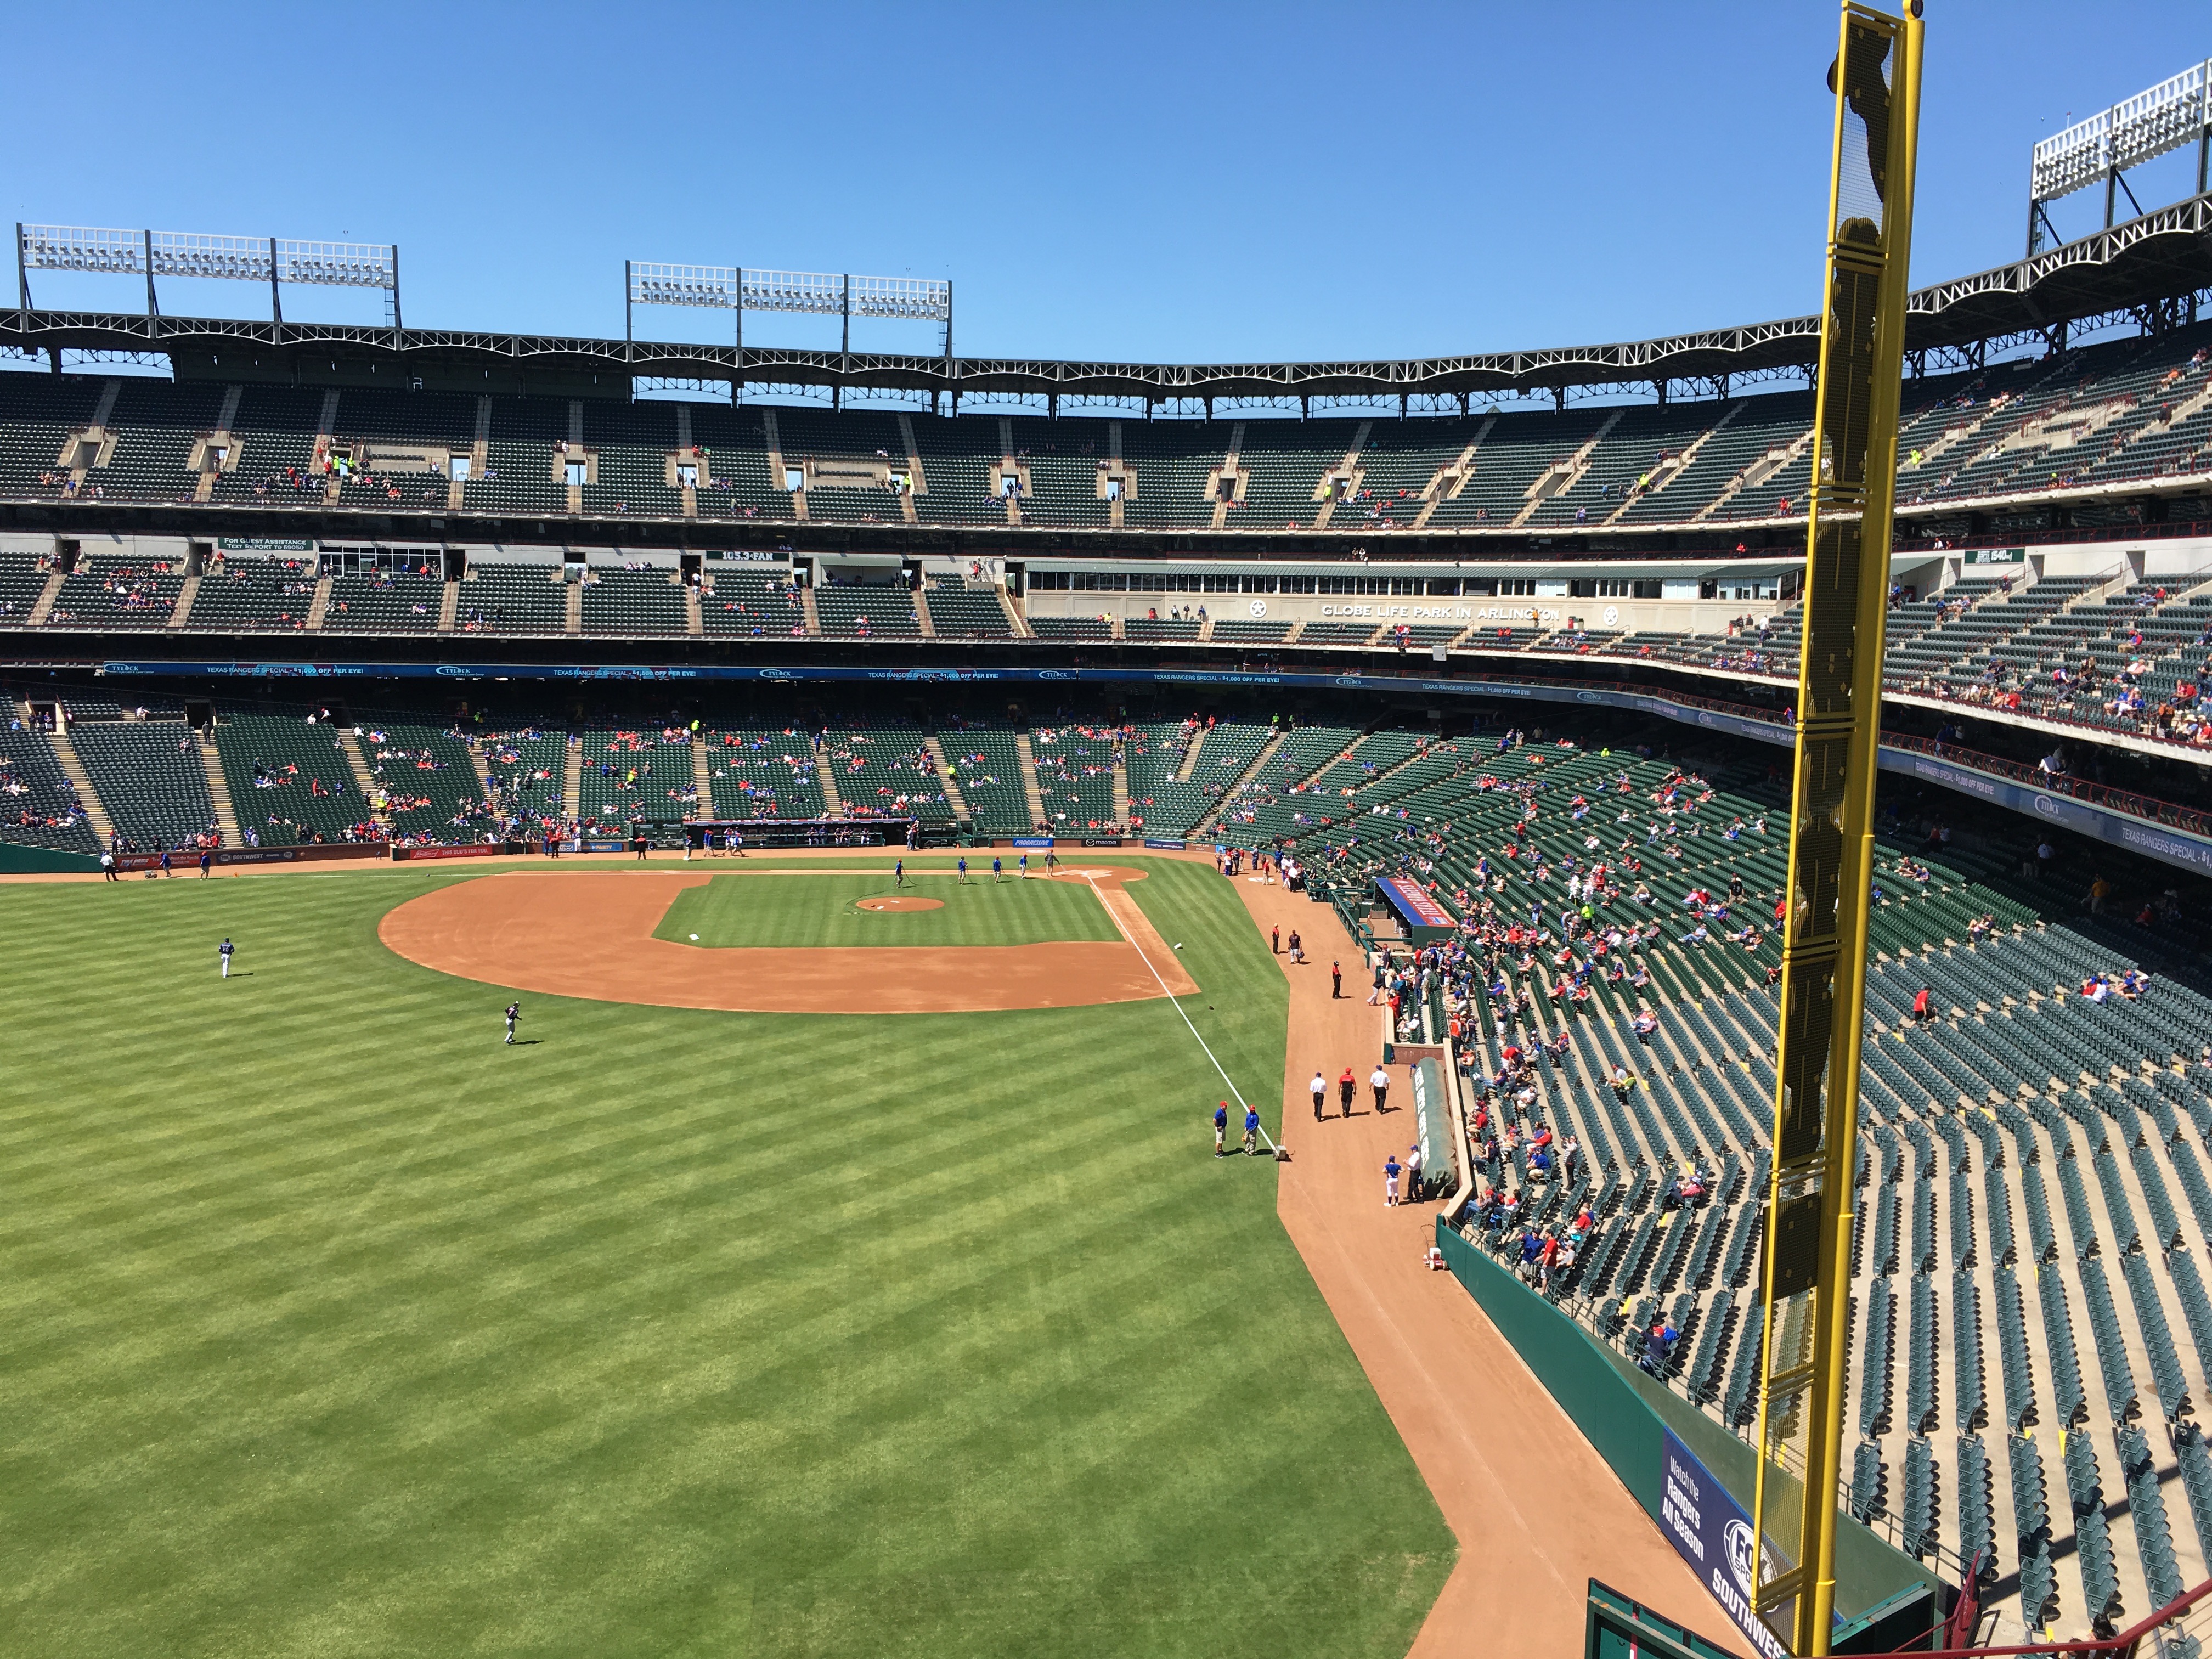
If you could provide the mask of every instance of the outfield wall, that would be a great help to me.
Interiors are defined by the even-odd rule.
[[[1462,1237],[1439,1216],[1436,1234],[1448,1267],[1657,1525],[1662,1523],[1665,1432],[1674,1434],[1747,1510],[1756,1471],[1753,1448],[1615,1352],[1596,1342],[1571,1319],[1527,1289],[1510,1272]],[[1924,1588],[1940,1595],[1936,1575],[1845,1515],[1837,1540],[1837,1612],[1848,1620],[1905,1591]],[[1780,1501],[1793,1505],[1798,1501],[1795,1485],[1784,1480]]]
[[[101,869],[97,858],[66,852],[0,842],[0,875],[47,873],[96,873]]]

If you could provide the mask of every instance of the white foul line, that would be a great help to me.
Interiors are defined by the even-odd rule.
[[[1152,974],[1164,995],[1184,1021],[1188,1028],[1235,1097],[1240,1106],[1249,1109],[1249,1105],[1206,1041],[1199,1032],[1174,993],[1169,989],[1158,969],[1128,929],[1123,928],[1124,936]],[[1267,1133],[1262,1123],[1259,1133],[1272,1153],[1279,1153],[1280,1150]],[[1097,877],[1089,872],[1080,872],[1097,895]],[[1100,902],[1112,915],[1112,909],[1100,896]]]

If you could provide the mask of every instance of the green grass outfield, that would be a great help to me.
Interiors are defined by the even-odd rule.
[[[1276,1218],[1273,1165],[1209,1155],[1217,1079],[1168,1003],[947,1017],[749,1016],[526,997],[525,1048],[499,1044],[501,992],[413,967],[376,943],[382,911],[458,872],[382,872],[0,888],[11,938],[0,975],[10,1019],[0,1113],[0,1650],[39,1657],[391,1656],[1401,1656],[1447,1573],[1454,1547],[1439,1514]],[[1161,861],[1132,891],[1186,944],[1193,1019],[1274,1127],[1284,1062],[1285,988],[1232,890],[1202,865]],[[219,982],[215,945],[229,933],[241,976]]]
[[[963,885],[953,874],[910,874],[902,889],[888,870],[879,873],[716,873],[708,884],[680,893],[654,932],[657,938],[710,947],[908,946],[1017,945],[1063,940],[1116,941],[1121,936],[1102,902],[1086,884],[1010,878],[994,884],[988,872]],[[860,898],[902,895],[939,900],[941,908],[906,912],[860,911],[854,907]]]

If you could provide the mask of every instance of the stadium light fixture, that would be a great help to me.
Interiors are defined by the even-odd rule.
[[[373,288],[390,293],[394,330],[400,327],[398,251],[396,245],[374,245],[103,228],[23,224],[15,225],[20,306],[29,309],[28,270],[46,270],[145,276],[148,316],[158,316],[157,276],[266,282],[270,286],[273,319],[281,324],[281,283]]]
[[[944,330],[942,352],[949,368],[951,359],[952,283],[947,280],[764,270],[626,260],[625,264],[625,342],[635,343],[634,308],[640,304],[731,310],[740,367],[732,388],[742,384],[742,317],[745,311],[837,316],[842,322],[842,354],[849,356],[852,318],[937,322]]]
[[[2212,185],[2212,60],[2208,60],[2034,145],[2032,155],[2027,254],[2031,258],[2041,249],[2044,233],[2052,230],[2045,210],[2049,204],[2101,181],[2106,186],[2105,227],[2114,225],[2117,194],[2125,191],[2139,218],[2144,211],[2122,176],[2126,171],[2193,142],[2198,145],[2196,194],[2203,196]]]

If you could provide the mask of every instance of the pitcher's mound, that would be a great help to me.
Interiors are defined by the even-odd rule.
[[[854,902],[854,907],[862,911],[906,912],[923,911],[944,908],[943,901],[933,898],[901,896],[865,897]]]

